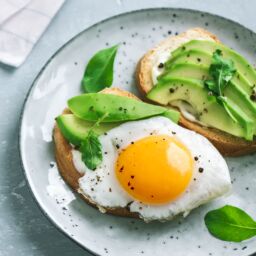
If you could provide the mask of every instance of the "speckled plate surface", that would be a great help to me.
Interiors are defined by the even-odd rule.
[[[53,145],[51,137],[54,118],[65,108],[67,99],[80,93],[80,83],[86,63],[93,54],[98,50],[117,43],[121,43],[115,65],[114,81],[113,85],[137,93],[134,78],[135,66],[140,57],[149,49],[164,38],[197,26],[205,28],[218,35],[221,40],[241,53],[253,63],[256,50],[256,35],[252,32],[238,24],[220,17],[199,12],[180,9],[153,9],[133,12],[114,17],[95,25],[81,33],[66,44],[49,60],[36,79],[26,101],[22,118],[20,134],[20,150],[26,176],[35,198],[44,212],[60,230],[79,244],[93,253],[99,255],[126,256],[130,255],[179,256],[232,255],[247,256],[256,251],[256,238],[240,243],[231,243],[220,241],[210,236],[204,225],[203,218],[207,211],[226,204],[231,204],[243,208],[256,219],[256,180],[255,172],[256,167],[255,156],[249,156],[232,159],[227,159],[233,182],[233,191],[231,195],[194,210],[185,220],[181,218],[171,222],[165,223],[154,222],[146,224],[140,220],[136,220],[105,215],[87,205],[70,190],[59,176],[54,160]]]

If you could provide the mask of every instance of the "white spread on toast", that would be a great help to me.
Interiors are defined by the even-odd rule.
[[[84,163],[80,160],[82,159],[82,155],[80,151],[72,149],[72,155],[73,163],[76,169],[76,171],[77,169],[79,173],[83,174],[87,171],[86,170]]]
[[[172,102],[172,106],[174,106],[178,108],[183,116],[183,117],[192,122],[200,124],[201,126],[210,127],[210,126],[198,120],[197,115],[195,112],[194,108],[189,104],[186,102],[181,100],[177,100]]]
[[[156,57],[152,66],[151,77],[152,75],[152,79],[154,86],[157,82],[157,77],[163,73],[164,69],[165,68],[159,68],[159,64],[161,63],[165,63],[171,56],[170,50],[168,49],[159,53],[157,59]]]

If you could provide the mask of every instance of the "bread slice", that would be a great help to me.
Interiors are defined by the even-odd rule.
[[[172,51],[179,47],[183,44],[193,39],[198,39],[209,40],[217,42],[220,42],[216,36],[209,32],[201,28],[194,28],[186,31],[176,36],[172,36],[159,43],[157,46],[150,50],[142,57],[137,66],[136,75],[137,85],[139,90],[144,98],[153,86],[151,71],[153,66],[156,62],[160,53],[167,50]],[[214,128],[207,128],[195,123],[189,121],[182,116],[179,122],[180,125],[191,130],[193,130],[209,139],[222,154],[226,156],[239,156],[251,153],[256,151],[256,141],[249,142],[241,138],[236,137],[227,133]]]
[[[128,208],[103,208],[84,195],[80,193],[78,181],[83,175],[78,172],[73,163],[72,154],[72,147],[66,139],[65,139],[57,125],[55,125],[53,133],[54,144],[55,148],[55,157],[59,171],[62,177],[65,181],[74,191],[79,193],[84,200],[90,205],[95,207],[100,209],[98,210],[114,215],[128,217],[139,218],[138,213],[130,212]],[[112,94],[132,98],[139,100],[136,96],[129,92],[116,88],[107,88],[100,93]],[[63,114],[68,114],[71,112],[67,109],[63,111]]]

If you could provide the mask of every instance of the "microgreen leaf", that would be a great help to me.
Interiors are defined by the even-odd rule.
[[[223,91],[227,85],[228,83],[232,78],[236,71],[233,61],[228,59],[223,59],[221,50],[217,49],[213,54],[212,61],[213,59],[211,66],[210,64],[209,72],[213,79],[214,80],[206,80],[205,85],[208,89],[209,90],[213,92],[218,96],[222,96],[223,95]]]
[[[115,46],[101,50],[94,55],[90,60],[86,68],[82,82],[82,86],[84,91],[87,92],[97,92],[103,89],[112,85],[113,79],[113,70],[114,62],[118,47],[118,45],[115,45]]]
[[[224,206],[224,207],[208,212],[205,216],[204,220],[209,232],[215,237],[221,240],[228,241],[239,242],[256,236],[256,223],[247,213],[240,209],[236,207],[229,205]]]
[[[209,72],[212,78],[212,80],[206,80],[204,84],[207,89],[216,97],[218,103],[222,105],[233,120],[237,122],[236,118],[233,115],[230,111],[228,107],[226,101],[224,96],[223,98],[223,92],[226,87],[228,83],[232,78],[236,71],[233,61],[228,59],[224,59],[222,56],[222,53],[220,49],[217,49],[213,54],[212,60],[212,64],[210,65]]]

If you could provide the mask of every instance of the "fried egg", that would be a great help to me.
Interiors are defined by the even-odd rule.
[[[73,148],[73,161],[77,170],[84,174],[79,180],[79,192],[97,205],[103,213],[105,208],[128,207],[130,211],[139,213],[140,217],[146,221],[157,220],[170,220],[175,216],[181,214],[185,216],[193,209],[213,199],[223,195],[231,190],[231,182],[228,168],[224,159],[211,143],[207,139],[196,133],[181,127],[164,117],[154,117],[137,121],[127,122],[100,136],[100,141],[102,146],[103,160],[100,166],[94,171],[88,169],[82,161],[80,152]]]

